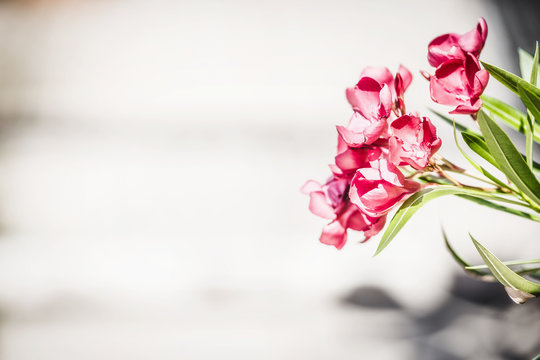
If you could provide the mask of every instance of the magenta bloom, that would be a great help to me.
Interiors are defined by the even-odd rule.
[[[479,98],[487,85],[489,79],[489,75],[487,71],[481,68],[477,58],[466,52],[464,59],[454,59],[445,62],[436,69],[435,73],[430,79],[430,89],[431,97],[435,102],[446,105],[455,106],[457,107],[449,113],[456,114],[469,114],[476,113],[483,104]]]
[[[391,92],[392,96],[393,102],[397,102],[401,97],[402,99],[404,93],[409,86],[412,81],[412,75],[410,71],[404,66],[400,65],[397,73],[395,77],[394,77],[387,67],[379,67],[371,66],[367,67],[362,71],[361,76],[371,77],[381,84],[387,85]]]
[[[389,88],[386,84],[381,84],[373,78],[364,76],[359,81],[354,88],[347,88],[346,93],[347,99],[355,111],[348,124],[347,127],[337,126],[338,132],[347,145],[354,147],[359,147],[363,145],[370,144],[377,140],[387,129],[387,117],[391,114],[392,106],[392,94]]]
[[[356,148],[347,148],[335,156],[335,164],[330,165],[330,167],[335,176],[340,177],[352,178],[357,169],[368,166],[370,162],[380,158],[383,152],[381,148],[372,146],[366,146],[368,147]],[[337,141],[342,141],[341,138]]]
[[[482,18],[480,18],[476,28],[462,35],[451,33],[442,35],[432,40],[428,47],[428,60],[431,66],[436,67],[449,60],[458,59],[464,59],[466,53],[471,53],[474,57],[478,57],[486,41],[488,31],[486,21]]]
[[[390,132],[392,135],[389,140],[390,155],[390,159],[393,164],[401,166],[405,165],[409,165],[418,170],[423,170],[428,164],[431,157],[441,147],[441,139],[437,137],[435,127],[427,117],[421,117],[405,115],[393,121],[390,127]]]
[[[372,236],[376,234],[384,227],[386,217],[372,217],[360,212],[358,208],[349,201],[348,194],[349,182],[348,180],[331,177],[323,186],[316,181],[310,180],[302,187],[301,191],[310,196],[309,210],[317,216],[332,220],[329,224],[324,227],[320,237],[320,241],[325,244],[334,246],[340,250],[345,244],[347,240],[347,229],[351,229],[364,232],[364,242]]]
[[[411,194],[419,190],[421,186],[419,183],[404,178],[403,174],[391,163],[384,159],[380,159],[372,162],[370,168],[363,168],[358,170],[352,180],[349,192],[349,196],[352,203],[359,207],[361,212],[374,217],[385,215],[397,204]]]
[[[389,117],[392,106],[391,92],[386,84],[382,84],[370,77],[362,76],[354,88],[348,88],[346,91],[346,96],[353,109],[367,119],[377,119]]]
[[[371,144],[380,138],[380,137],[385,135],[388,127],[387,118],[382,118],[370,119],[363,117],[359,112],[354,112],[347,126],[336,126],[339,135],[348,146],[353,147],[359,147]]]

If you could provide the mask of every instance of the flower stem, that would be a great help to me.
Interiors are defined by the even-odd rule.
[[[437,173],[438,173],[443,177],[447,179],[455,185],[459,187],[463,187],[463,184],[462,184],[442,169],[438,164],[434,163],[432,164],[434,169]]]

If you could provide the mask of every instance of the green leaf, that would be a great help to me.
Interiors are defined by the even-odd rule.
[[[498,168],[497,164],[491,155],[483,138],[479,135],[473,133],[465,132],[461,132],[462,136],[469,147],[478,154]],[[479,172],[499,186],[507,189],[511,191],[515,191],[511,187],[503,182],[493,175],[483,167],[478,164],[465,152],[464,152],[460,146],[456,136],[456,129],[454,129],[454,137],[456,146],[466,160]]]
[[[539,354],[535,356],[532,360],[540,360],[540,354]]]
[[[476,203],[480,205],[511,214],[528,219],[533,221],[540,222],[540,216],[522,211],[517,209],[511,208],[480,198],[473,197],[466,195],[457,195],[457,196],[468,200]]]
[[[540,77],[538,73],[538,59],[534,60],[533,56],[526,51],[520,48],[518,49],[520,70],[522,78],[525,80],[529,80],[534,86],[540,82]],[[536,80],[533,73],[535,70],[536,72]],[[538,49],[538,42],[536,45],[536,49]],[[536,64],[536,70],[533,66]],[[535,53],[536,56],[536,50]]]
[[[538,264],[540,263],[540,259],[529,259],[527,260],[517,260],[502,262],[505,266],[528,265],[526,264]],[[487,265],[480,265],[478,266],[467,266],[467,269],[474,270],[489,268],[488,267]]]
[[[481,136],[471,133],[466,132],[462,132],[462,137],[470,149],[497,168],[499,168],[499,166],[493,157],[489,152],[489,150],[485,141]]]
[[[477,278],[483,281],[493,282],[498,280],[492,275],[492,273],[485,270],[490,268],[486,265],[482,265],[472,266],[463,259],[454,249],[450,244],[443,228],[442,232],[446,247],[454,259],[462,268],[467,274],[475,278]],[[519,265],[533,264],[540,263],[540,259],[535,259],[533,260],[521,260],[505,262],[503,264],[508,266]],[[527,275],[531,277],[535,277],[539,273],[540,268],[528,268],[526,269],[516,270],[515,273],[522,275]]]
[[[520,276],[505,265],[494,255],[470,235],[471,239],[484,261],[498,281],[503,285],[504,285],[507,292],[514,302],[519,304],[523,303],[532,297],[540,295],[540,284],[532,282]]]
[[[533,63],[530,68],[531,68],[530,83],[535,86],[538,84],[538,69],[539,63],[538,65],[539,57],[539,48],[538,41],[536,41],[535,52],[534,58],[533,59]]]
[[[485,108],[498,117],[514,129],[518,131],[523,132],[524,128],[524,123],[526,115],[522,112],[509,105],[502,101],[498,99],[484,95],[481,96],[483,106]]]
[[[527,165],[518,150],[516,149],[506,133],[481,109],[478,114],[478,122],[488,147],[489,151],[499,165],[501,170],[508,178],[520,190],[532,201],[538,206],[540,206],[540,184],[531,170]]]
[[[532,119],[533,115],[536,121],[540,121],[540,103],[536,103],[533,99],[529,98],[523,86],[518,83],[518,91],[522,100],[527,105],[529,102],[532,107],[528,106],[526,123],[526,149],[527,163],[532,170],[533,166],[533,139],[535,130],[534,127],[535,121]],[[532,60],[532,64],[529,65],[530,71],[529,81],[531,85],[536,86],[538,82],[538,69],[539,51],[538,42],[536,42],[536,46],[534,58]],[[520,52],[520,65],[521,63],[521,54]]]
[[[462,267],[465,272],[474,277],[479,277],[485,280],[489,280],[494,281],[494,277],[488,273],[480,270],[473,267],[469,264],[460,256],[457,253],[450,244],[443,228],[442,232],[446,247],[456,262]]]
[[[526,114],[503,102],[495,98],[489,97],[485,95],[481,96],[484,108],[503,121],[513,129],[524,134],[525,130]],[[533,138],[535,142],[540,143],[540,125],[536,123],[534,125],[534,131]]]
[[[469,188],[445,185],[441,185],[430,188],[426,188],[410,196],[401,206],[394,215],[387,227],[379,243],[378,247],[374,256],[378,255],[395,237],[403,227],[418,210],[429,201],[447,195],[455,195],[459,194],[491,200],[504,202],[516,205],[525,205],[519,202],[489,193]]]
[[[530,112],[534,117],[538,121],[540,121],[540,89],[524,80],[520,80],[517,85],[518,93],[522,101]]]
[[[447,179],[435,176],[428,174],[419,177],[417,178],[421,181],[425,183],[433,183],[443,185],[453,185],[453,183]]]
[[[518,95],[517,84],[522,79],[518,76],[514,74],[500,68],[496,66],[483,62],[481,62],[484,67],[489,73],[490,75]]]
[[[534,124],[533,120],[530,115],[529,111],[528,114],[526,124],[526,130],[525,134],[526,140],[526,162],[527,164],[532,171],[533,168],[533,144],[534,128]]]

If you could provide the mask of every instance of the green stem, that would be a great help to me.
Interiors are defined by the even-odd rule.
[[[504,262],[502,263],[507,266],[519,265],[532,264],[536,264],[540,263],[540,259],[529,259],[527,260],[516,260]],[[489,267],[486,265],[479,265],[477,266],[466,266],[465,268],[469,270],[474,270],[485,269]]]

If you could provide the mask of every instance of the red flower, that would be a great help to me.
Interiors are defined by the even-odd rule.
[[[384,159],[380,159],[372,162],[370,168],[363,168],[358,170],[352,180],[349,192],[349,196],[352,203],[356,205],[363,213],[375,217],[385,215],[398,203],[411,194],[419,190],[421,186],[419,183],[404,178],[403,174],[391,163]]]
[[[464,59],[455,59],[446,61],[437,68],[434,75],[430,77],[430,89],[431,97],[435,102],[446,105],[457,106],[451,113],[460,114],[469,114],[476,113],[482,105],[480,97],[488,83],[489,75],[487,71],[481,68],[477,58],[466,52]]]
[[[431,157],[441,147],[441,139],[437,137],[435,127],[427,117],[421,117],[405,115],[393,121],[390,127],[390,131],[392,135],[389,140],[390,158],[393,164],[401,166],[405,165],[409,165],[418,170],[423,170],[428,164]]]
[[[384,227],[386,216],[376,217],[369,216],[361,212],[348,198],[349,180],[332,177],[323,185],[315,181],[310,180],[302,187],[301,191],[310,196],[309,210],[317,216],[332,220],[329,224],[324,227],[320,237],[320,241],[325,244],[334,246],[340,250],[345,244],[347,240],[347,229],[351,229],[364,232],[364,241],[366,241],[372,236],[378,233]]]
[[[432,40],[428,47],[428,60],[431,66],[436,67],[449,60],[456,59],[464,59],[465,53],[469,53],[478,58],[486,40],[488,31],[485,19],[480,18],[476,27],[476,28],[462,35],[451,33],[442,35]]]
[[[480,18],[476,28],[462,35],[452,33],[439,36],[428,45],[428,60],[431,65],[437,68],[434,75],[429,77],[430,81],[430,91],[433,101],[446,105],[457,106],[451,113],[456,114],[472,114],[477,112],[482,105],[480,97],[488,83],[489,75],[487,71],[480,68],[478,57],[484,45],[487,35],[487,25],[484,19]]]

